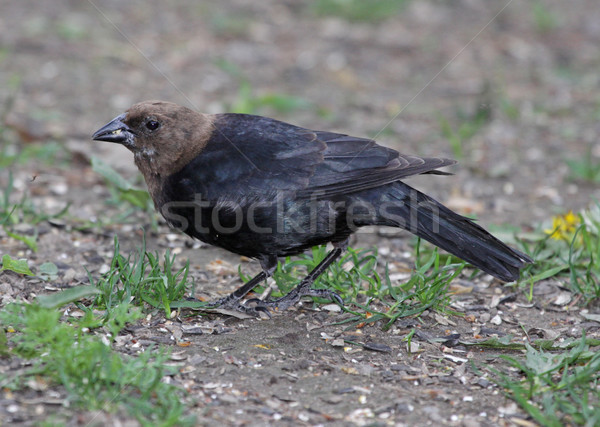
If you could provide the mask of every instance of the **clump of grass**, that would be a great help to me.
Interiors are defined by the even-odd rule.
[[[54,29],[58,36],[63,39],[67,41],[78,41],[82,40],[90,36],[86,23],[75,15],[72,16],[66,16],[59,20],[56,24]]]
[[[520,111],[517,105],[510,100],[510,99],[506,97],[502,97],[499,102],[500,106],[500,110],[508,119],[513,120],[517,120],[520,115]]]
[[[219,11],[211,14],[210,19],[210,25],[215,34],[225,37],[246,37],[251,26],[252,22],[252,17],[242,14],[234,14],[230,12],[225,12]]]
[[[516,357],[502,356],[517,372],[519,378],[496,369],[490,369],[495,373],[497,383],[506,390],[507,396],[513,400],[540,425],[549,426],[578,425],[592,426],[600,424],[600,411],[596,410],[600,399],[600,352],[591,351],[584,334],[578,345],[563,353],[553,353],[535,349],[528,344],[524,360]]]
[[[355,316],[344,322],[384,322],[384,329],[389,329],[398,318],[418,315],[429,309],[445,312],[450,301],[447,291],[448,285],[461,271],[465,263],[454,264],[451,257],[446,257],[445,263],[436,249],[428,253],[420,253],[420,240],[417,246],[417,255],[415,269],[410,279],[404,283],[392,283],[386,266],[382,277],[377,270],[378,262],[376,249],[348,249],[346,254],[315,281],[314,287],[330,289],[337,293],[347,302],[360,308],[354,311],[347,305],[344,309]],[[326,246],[314,247],[310,255],[303,255],[297,260],[288,260],[278,265],[273,277],[280,291],[276,296],[284,295],[291,290],[306,273],[316,267],[327,254]]]
[[[68,212],[69,206],[68,204],[58,212],[52,213],[44,212],[35,205],[27,193],[23,193],[19,201],[14,202],[14,194],[15,190],[12,172],[9,171],[7,181],[0,195],[0,225],[7,227],[22,223],[35,225],[47,220],[62,217]]]
[[[184,416],[183,391],[162,381],[164,376],[173,372],[164,364],[168,359],[168,352],[147,349],[135,357],[124,356],[113,350],[111,344],[126,324],[134,322],[143,317],[142,310],[147,308],[164,310],[166,317],[171,316],[171,301],[182,299],[188,286],[189,263],[179,270],[174,268],[175,256],[167,252],[161,260],[157,253],[146,252],[145,240],[139,250],[127,256],[121,254],[119,243],[115,236],[113,257],[110,270],[97,280],[90,275],[90,285],[71,288],[55,294],[39,296],[35,304],[12,304],[0,310],[0,353],[6,357],[21,357],[32,361],[31,368],[16,373],[0,374],[0,388],[21,389],[29,382],[40,380],[63,388],[66,394],[66,404],[73,407],[112,412],[124,410],[145,425],[194,425],[193,420]],[[25,274],[32,274],[24,260],[14,260],[5,254],[2,268]],[[61,316],[60,307],[73,301],[85,314],[81,317]],[[56,272],[56,266],[45,264],[39,268],[49,278]],[[100,329],[98,335],[91,332]]]
[[[8,236],[25,244],[33,251],[37,252],[37,230],[36,225],[44,221],[61,217],[67,214],[70,205],[66,204],[64,208],[55,213],[48,213],[39,209],[28,196],[25,191],[18,202],[14,202],[14,182],[12,172],[9,171],[6,185],[0,194],[0,225],[4,230]],[[22,224],[31,224],[33,230],[33,234],[29,235],[13,231],[13,225]]]
[[[441,133],[448,141],[454,157],[459,160],[464,158],[465,148],[466,143],[476,135],[480,130],[490,119],[490,113],[488,109],[480,108],[472,117],[462,117],[460,125],[455,130],[451,125],[449,120],[443,117],[439,118]]]
[[[521,283],[528,283],[530,288],[530,299],[534,285],[537,281],[554,277],[561,280],[562,284],[580,298],[582,304],[589,304],[596,300],[600,297],[600,204],[596,204],[579,214],[568,213],[553,218],[552,226],[529,237],[530,242],[521,242],[526,251],[532,254],[536,262],[526,268],[524,276],[525,280]]]
[[[269,93],[261,95],[256,95],[251,83],[240,69],[234,64],[228,61],[223,60],[216,62],[218,66],[237,81],[238,89],[236,99],[225,107],[227,111],[235,113],[248,114],[261,114],[273,112],[285,114],[299,110],[313,108],[313,104],[305,99],[300,97],[279,93]]]
[[[545,3],[539,0],[532,3],[532,12],[534,23],[538,32],[543,33],[549,32],[557,28],[559,24],[557,16],[552,12]]]
[[[394,16],[401,12],[408,2],[408,0],[374,0],[370,1],[356,0],[315,0],[311,5],[312,10],[316,15],[323,16],[330,16],[339,17],[345,20],[359,22],[377,22]]]
[[[183,268],[178,270],[174,269],[175,256],[167,250],[164,256],[162,266],[158,254],[147,252],[144,240],[138,251],[125,257],[121,253],[118,239],[115,235],[114,242],[114,251],[109,271],[96,280],[89,274],[90,283],[101,292],[94,300],[93,305],[101,309],[105,309],[109,312],[114,307],[124,303],[130,303],[140,306],[146,303],[154,308],[163,310],[166,317],[170,319],[172,302],[183,298],[188,288],[189,260]]]
[[[23,192],[19,200],[15,200],[14,178],[10,166],[26,163],[34,159],[43,161],[47,164],[57,164],[61,160],[67,162],[68,157],[62,145],[55,141],[45,141],[39,144],[35,143],[22,144],[15,133],[8,130],[5,124],[7,116],[11,109],[14,101],[14,95],[10,95],[0,115],[0,171],[4,172],[0,178],[0,224],[9,236],[24,243],[32,250],[36,252],[37,229],[32,237],[14,232],[11,228],[15,225],[24,223],[34,226],[44,221],[60,217],[66,214],[69,208],[68,204],[58,212],[50,213],[43,211],[36,206],[29,196],[28,192]],[[11,77],[6,85],[15,92],[21,82],[17,75],[13,82]],[[35,181],[35,175],[30,179]]]
[[[50,140],[42,143],[14,144],[8,144],[4,145],[4,152],[0,152],[0,167],[7,167],[15,165],[22,165],[30,162],[36,160],[46,165],[58,165],[65,166],[69,164],[71,155],[69,153],[60,142]],[[0,131],[0,139],[2,134]]]
[[[181,401],[184,391],[160,381],[170,370],[164,365],[168,358],[167,352],[148,349],[132,359],[116,352],[99,336],[89,332],[88,326],[103,324],[89,310],[82,319],[68,318],[62,321],[60,312],[56,309],[43,307],[38,304],[11,304],[0,311],[0,321],[3,326],[0,338],[0,351],[7,357],[19,357],[31,360],[31,365],[23,370],[0,374],[0,387],[6,389],[21,389],[30,381],[41,381],[60,386],[66,394],[66,404],[73,407],[114,412],[122,408],[144,425],[193,425],[193,420],[183,418],[184,407]],[[111,339],[115,337],[127,322],[137,321],[141,315],[139,310],[127,304],[121,304],[115,317],[107,323]]]
[[[570,172],[570,179],[596,183],[600,182],[600,159],[595,158],[592,152],[592,146],[590,145],[585,155],[578,159],[567,159],[565,160]]]
[[[106,203],[117,207],[118,213],[108,220],[109,223],[124,223],[129,221],[133,218],[135,213],[140,211],[144,212],[147,217],[151,219],[151,225],[153,229],[157,229],[158,225],[152,200],[148,192],[126,179],[109,165],[100,159],[92,156],[91,161],[93,170],[104,178],[112,197]],[[86,223],[80,228],[85,228],[93,226],[100,227],[106,224],[100,221],[94,224]]]
[[[66,150],[61,142],[50,137],[51,136],[43,137],[44,141],[38,142],[32,142],[28,141],[24,143],[19,135],[20,131],[19,126],[9,125],[7,119],[13,107],[16,96],[21,84],[21,76],[17,74],[7,77],[5,85],[6,89],[10,92],[0,112],[0,168],[6,168],[15,165],[21,165],[36,160],[48,165],[59,166],[68,166],[72,157],[70,152]],[[33,110],[31,113],[32,119],[45,121],[50,118],[44,114],[39,114],[42,110]],[[0,62],[4,59],[2,50],[0,48]],[[30,124],[25,124],[26,128]]]

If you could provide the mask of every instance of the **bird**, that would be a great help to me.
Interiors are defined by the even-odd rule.
[[[169,102],[161,101],[143,101],[132,106],[93,134],[93,140],[121,144],[133,153],[135,163],[142,174],[155,207],[171,226],[194,238],[237,254],[259,260],[261,272],[227,296],[210,302],[209,307],[236,310],[255,314],[290,308],[305,296],[329,298],[343,305],[341,297],[329,289],[314,289],[312,284],[347,248],[350,236],[360,227],[372,225],[402,228],[456,256],[502,281],[517,281],[522,268],[533,261],[529,256],[506,245],[472,220],[453,211],[434,199],[403,182],[405,178],[420,174],[451,175],[438,169],[456,164],[452,159],[406,155],[368,139],[333,132],[312,130],[262,116],[236,113],[206,114]],[[280,259],[299,254],[312,247],[331,243],[333,247],[322,261],[284,297],[259,301],[245,298],[254,288],[272,275]]]

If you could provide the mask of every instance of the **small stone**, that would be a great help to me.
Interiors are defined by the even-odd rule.
[[[104,264],[99,268],[98,273],[101,274],[105,274],[109,272],[110,270],[110,266],[108,264]]]
[[[322,309],[323,310],[331,312],[341,312],[341,308],[339,305],[335,304],[328,304],[321,307]]]
[[[50,187],[50,191],[54,194],[60,196],[66,195],[68,191],[68,187],[66,183],[62,182],[57,183],[53,184]]]
[[[68,283],[72,281],[75,277],[76,276],[76,272],[73,268],[69,268],[65,273],[63,277],[63,282]]]

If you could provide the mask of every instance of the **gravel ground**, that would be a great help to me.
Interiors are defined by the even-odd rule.
[[[73,218],[107,218],[117,209],[104,203],[111,195],[88,163],[91,155],[99,157],[133,180],[137,175],[131,156],[124,148],[90,141],[91,133],[133,103],[146,99],[165,99],[208,112],[222,112],[239,100],[241,80],[246,80],[254,96],[285,94],[305,99],[311,107],[285,113],[266,106],[258,112],[307,127],[371,137],[404,153],[456,157],[440,125],[445,119],[455,131],[479,110],[489,118],[462,146],[463,155],[453,177],[416,177],[411,183],[454,208],[478,216],[483,226],[509,224],[531,230],[556,213],[584,208],[600,197],[599,185],[571,179],[565,159],[600,159],[598,136],[600,129],[600,3],[590,0],[533,2],[469,0],[450,2],[415,0],[395,15],[381,21],[354,21],[317,14],[309,1],[214,2],[106,1],[0,1],[0,105],[10,139],[23,148],[32,142],[57,140],[73,159],[68,165],[37,160],[11,166],[16,197],[26,192],[40,209],[55,212],[70,202],[69,218],[40,224],[37,253],[0,231],[0,253],[28,259],[33,270],[47,260],[59,265],[59,280],[49,284],[0,271],[1,305],[87,281],[86,269],[97,276],[111,259],[113,234],[118,234],[125,252],[141,243],[140,224],[150,224],[150,216],[138,212],[133,224],[117,223],[93,232],[76,232]],[[220,422],[226,425],[372,424],[423,425],[529,425],[525,415],[474,365],[497,364],[500,352],[434,343],[426,338],[458,334],[465,339],[491,334],[524,336],[524,331],[553,330],[565,336],[596,335],[597,327],[586,322],[576,306],[566,311],[559,303],[560,283],[547,281],[536,286],[532,305],[521,293],[504,300],[514,289],[482,276],[474,283],[459,282],[473,291],[453,298],[454,307],[462,307],[466,317],[445,317],[431,311],[418,319],[403,320],[384,333],[378,323],[353,331],[335,325],[345,314],[302,306],[274,316],[273,320],[239,319],[216,315],[202,319],[188,312],[171,321],[155,316],[129,328],[116,344],[127,353],[135,342],[160,342],[174,347],[173,362],[182,368],[168,380],[189,390],[189,406],[201,423]],[[216,248],[195,247],[162,225],[148,236],[149,250],[176,249],[180,263],[189,258],[197,286],[196,295],[211,298],[238,286],[237,265],[250,274],[258,266]],[[136,425],[124,415],[83,413],[59,406],[64,390],[31,390],[21,393],[0,392],[0,425],[37,424],[51,413],[63,413],[71,425]],[[406,263],[407,236],[370,230],[357,236],[353,246],[378,246],[382,261]],[[421,333],[417,348],[408,349],[403,337],[414,327]],[[374,345],[346,349],[341,338]],[[226,72],[223,63],[238,67],[244,78]],[[16,369],[17,361],[0,360],[2,370]],[[7,187],[8,171],[0,169],[0,188]],[[224,262],[225,268],[214,269],[216,259]],[[195,325],[202,334],[187,333]],[[20,232],[33,232],[25,224]]]

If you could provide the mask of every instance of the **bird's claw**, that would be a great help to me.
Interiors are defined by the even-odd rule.
[[[256,317],[260,317],[260,314],[263,313],[270,319],[272,317],[270,311],[267,307],[260,304],[253,306],[248,305],[248,302],[253,301],[254,299],[246,301],[243,305],[239,300],[230,295],[210,302],[205,307],[212,310],[217,309],[237,311],[242,313],[251,315]]]
[[[274,310],[283,311],[296,304],[304,296],[316,297],[326,299],[330,299],[339,305],[344,306],[342,298],[336,293],[327,289],[314,289],[301,284],[281,298],[270,300],[261,300],[257,298],[252,298],[245,301],[245,303],[241,303],[238,297],[231,295],[215,300],[209,302],[205,307],[209,309],[219,309],[236,311],[258,317],[264,313],[268,318],[272,318],[271,311]]]
[[[249,314],[252,314],[259,317],[261,313],[265,314],[270,320],[272,318],[271,311],[269,307],[262,302],[265,302],[256,298],[253,298],[246,301],[245,304],[239,304],[238,310],[243,311]]]
[[[331,296],[334,301],[335,299],[335,301],[340,307],[344,307],[344,302],[340,295],[334,292],[332,292]]]
[[[344,306],[343,299],[336,293],[327,289],[299,288],[299,287],[294,289],[284,296],[280,298],[272,300],[261,300],[257,298],[250,299],[246,301],[246,305],[253,303],[255,309],[262,308],[268,311],[270,309],[282,311],[285,310],[294,305],[304,296],[318,297],[325,299],[329,298],[340,306]]]
[[[234,310],[256,317],[261,317],[261,313],[265,314],[270,320],[272,317],[270,311],[267,307],[261,306],[263,305],[249,306],[247,303],[245,304],[238,303],[235,307],[228,308]]]

